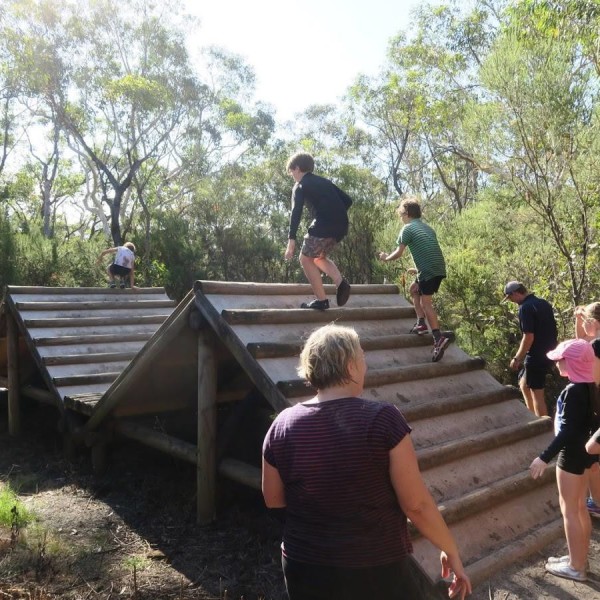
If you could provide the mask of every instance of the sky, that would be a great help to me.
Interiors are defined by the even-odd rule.
[[[389,41],[398,31],[407,29],[411,10],[424,0],[301,0],[292,2],[286,0],[185,0],[187,10],[201,19],[198,43],[202,46],[217,45],[242,56],[253,68],[257,76],[256,99],[269,103],[275,108],[278,121],[288,120],[312,104],[336,103],[359,74],[375,75],[384,64]]]

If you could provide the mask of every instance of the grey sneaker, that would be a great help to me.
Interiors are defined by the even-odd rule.
[[[546,563],[545,570],[550,573],[559,577],[576,581],[587,581],[587,575],[585,571],[578,571],[572,568],[569,563],[559,562],[561,563]]]
[[[432,354],[432,362],[438,362],[443,356],[446,349],[450,343],[450,339],[444,336],[440,336],[434,343]]]
[[[570,562],[570,556],[568,555],[563,555],[565,556],[556,557],[552,557],[552,556],[547,559],[547,564],[554,564],[554,565],[562,563],[568,565]],[[589,569],[589,560],[587,560],[586,563],[586,569]]]

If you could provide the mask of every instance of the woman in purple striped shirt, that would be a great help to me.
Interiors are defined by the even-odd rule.
[[[464,570],[455,542],[422,479],[409,433],[410,428],[397,408],[389,403],[361,399],[367,366],[358,336],[352,328],[328,325],[313,332],[303,348],[298,371],[317,391],[315,398],[282,411],[272,424],[263,444],[263,474],[262,487],[266,505],[271,508],[287,508],[282,547],[282,561],[287,590],[291,600],[363,600],[368,597],[383,600],[399,600],[403,598],[402,574],[412,547],[407,528],[407,516],[423,535],[441,550],[442,578],[454,573],[448,596],[462,598],[471,592],[471,584]]]

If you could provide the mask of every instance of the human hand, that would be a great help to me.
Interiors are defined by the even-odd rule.
[[[285,252],[284,256],[284,260],[289,261],[293,258],[295,251],[295,240],[290,239],[288,242]]]
[[[387,253],[383,252],[379,252],[378,255],[379,260],[384,261],[387,259],[388,255]]]
[[[533,479],[536,479],[542,476],[548,464],[538,457],[537,456],[532,462],[529,467],[530,473]]]
[[[522,362],[518,359],[515,357],[511,359],[509,367],[514,371],[518,371],[520,369]]]
[[[467,594],[471,594],[472,586],[469,578],[465,571],[461,561],[458,556],[449,557],[443,550],[440,555],[440,560],[442,569],[441,574],[444,579],[448,578],[452,572],[453,577],[448,589],[448,596],[451,598],[459,598],[463,600]]]

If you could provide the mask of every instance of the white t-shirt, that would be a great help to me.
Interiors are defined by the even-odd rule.
[[[119,246],[115,257],[114,264],[130,269],[133,268],[135,257],[134,253],[128,248],[124,246]]]

